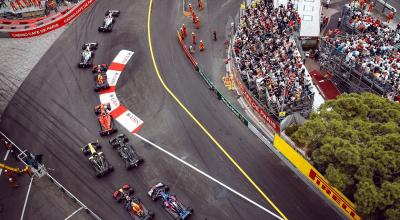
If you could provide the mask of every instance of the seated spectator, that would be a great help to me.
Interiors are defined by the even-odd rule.
[[[345,56],[345,62],[350,66],[354,68],[358,68],[357,70],[363,74],[385,90],[390,99],[396,101],[400,94],[400,29],[393,30],[386,26],[378,25],[371,31],[355,35],[344,34],[346,35],[331,34],[326,38],[326,42],[332,47]]]
[[[267,106],[268,111],[276,116],[281,112],[291,113],[305,105],[309,108],[312,104],[313,94],[311,90],[311,83],[306,77],[305,70],[302,59],[294,41],[290,36],[296,29],[299,24],[300,20],[299,16],[295,10],[290,0],[286,6],[282,5],[274,9],[271,1],[262,1],[245,9],[244,15],[240,19],[240,24],[234,44],[234,49],[236,57],[236,62],[243,80],[247,85],[249,89],[260,102]]]

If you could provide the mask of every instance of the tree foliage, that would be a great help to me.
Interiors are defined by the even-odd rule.
[[[310,119],[297,129],[291,136],[294,141],[311,152],[312,164],[326,177],[330,183],[340,190],[350,199],[354,202],[359,213],[366,217],[373,219],[400,219],[400,105],[370,93],[361,94],[345,94],[340,96],[335,100],[328,101],[321,106],[318,111],[311,114]]]

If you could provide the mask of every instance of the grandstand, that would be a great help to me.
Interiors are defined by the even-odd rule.
[[[243,14],[240,19],[240,24],[233,44],[236,65],[241,78],[253,95],[271,116],[278,120],[284,115],[288,115],[297,112],[304,116],[308,115],[312,108],[314,98],[314,94],[311,81],[303,64],[303,60],[292,37],[293,32],[297,30],[300,20],[299,16],[291,1],[287,1],[286,6],[280,5],[274,9],[274,1],[260,1],[255,5],[251,5],[245,9]]]
[[[378,19],[374,18],[369,14],[354,7],[347,6],[343,12],[344,18],[345,30],[350,33],[341,34],[338,31],[334,32],[330,31],[327,37],[323,39],[320,45],[321,69],[332,74],[332,79],[338,87],[341,92],[371,92],[388,98],[394,101],[400,101],[400,30],[391,28],[386,24]]]
[[[59,6],[62,4],[76,3],[79,0],[64,1],[66,0],[0,0],[0,18],[12,19],[25,18],[29,18],[47,15],[53,10],[57,11]]]

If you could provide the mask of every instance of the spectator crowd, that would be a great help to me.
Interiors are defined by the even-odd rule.
[[[398,25],[396,29],[392,29],[386,24],[368,14],[365,14],[364,11],[351,10],[351,14],[348,22],[357,30],[355,35],[346,34],[342,35],[338,31],[337,35],[330,31],[326,40],[329,45],[334,48],[345,57],[345,62],[353,68],[355,68],[365,76],[380,86],[390,100],[399,101],[400,93],[400,26]]]
[[[291,113],[297,111],[301,111],[307,108],[311,109],[314,94],[311,90],[311,82],[306,75],[306,71],[300,54],[294,41],[291,36],[298,27],[300,23],[300,17],[289,0],[287,5],[274,8],[272,0],[260,1],[246,8],[240,19],[240,23],[234,43],[234,50],[236,63],[242,79],[253,94],[266,108],[268,112],[276,116],[281,112]]]
[[[0,0],[0,6],[5,8],[8,7],[15,11],[17,11],[26,8],[33,7],[42,8],[42,5],[41,0]]]

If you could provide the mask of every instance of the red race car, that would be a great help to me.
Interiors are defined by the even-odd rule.
[[[130,185],[126,184],[120,188],[113,193],[113,196],[117,202],[123,202],[124,206],[134,220],[149,220],[153,218],[154,217],[154,213],[150,210],[145,207],[141,202],[139,198],[135,197],[133,194],[134,190],[133,189]]]
[[[112,116],[108,113],[111,109],[109,104],[101,104],[96,106],[95,107],[95,113],[97,116],[99,124],[101,129],[100,134],[100,136],[110,135],[116,132],[118,130],[114,128],[114,124]]]
[[[94,66],[92,70],[92,73],[105,72],[108,70],[107,64],[102,64],[100,65],[101,64]]]

